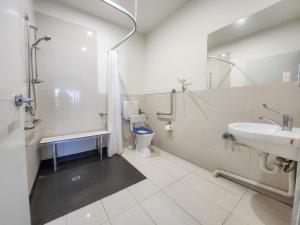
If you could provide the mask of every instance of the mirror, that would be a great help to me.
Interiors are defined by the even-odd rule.
[[[286,83],[298,80],[300,71],[300,1],[292,0],[285,0],[248,17],[237,21],[208,35],[207,66],[206,72],[207,88],[210,89],[257,85],[262,85],[276,83]]]

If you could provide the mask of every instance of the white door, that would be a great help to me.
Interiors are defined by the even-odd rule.
[[[13,95],[21,93],[23,79],[21,53],[21,31],[20,20],[24,16],[19,14],[20,0],[0,0],[0,225],[30,225],[30,219],[29,204],[27,186],[27,177],[25,147],[23,112],[22,106],[19,108],[14,105],[14,100]]]

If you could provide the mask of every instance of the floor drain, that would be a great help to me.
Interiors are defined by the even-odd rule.
[[[73,183],[74,182],[80,180],[81,177],[80,176],[76,176],[72,178]]]

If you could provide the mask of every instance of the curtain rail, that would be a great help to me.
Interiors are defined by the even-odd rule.
[[[134,35],[137,29],[137,25],[136,21],[137,17],[137,0],[135,0],[135,16],[134,16],[127,10],[121,6],[110,0],[100,0],[107,4],[121,12],[126,15],[130,18],[134,25],[133,29],[131,30],[129,34],[128,34],[118,43],[110,49],[112,51],[119,47],[121,45],[132,36]]]

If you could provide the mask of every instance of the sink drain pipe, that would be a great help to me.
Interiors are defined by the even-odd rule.
[[[289,198],[293,198],[294,197],[295,189],[295,180],[296,170],[295,172],[296,163],[294,160],[289,167],[289,169],[285,170],[288,173],[289,185],[288,191],[285,191],[269,186],[256,181],[251,180],[247,178],[222,170],[215,170],[213,173],[214,176],[217,177],[221,176],[227,178],[239,181],[243,183],[248,184],[253,186],[279,195],[285,197]],[[271,170],[273,174],[275,174],[273,170],[277,171],[276,170],[280,171],[280,168],[279,170],[276,166]],[[265,167],[269,173],[270,174],[271,173],[269,168]],[[265,160],[264,158],[261,160]]]
[[[267,162],[269,154],[264,152],[262,152],[259,154],[260,158],[259,162],[261,170],[267,174],[272,175],[276,174],[280,172],[282,168],[282,162],[277,156],[273,163],[273,167],[271,168],[270,169],[267,165]]]

